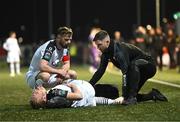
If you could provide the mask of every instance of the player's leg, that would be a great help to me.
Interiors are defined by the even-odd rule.
[[[137,94],[137,96],[136,97],[138,102],[153,100],[155,101],[159,100],[160,101],[168,101],[166,97],[158,90],[153,88],[149,93],[145,94]],[[141,76],[138,88],[138,93],[139,91],[144,84],[147,80],[148,79],[154,76],[154,75],[156,71],[156,66],[151,64],[148,65],[140,69],[141,70],[140,73],[141,71]]]
[[[100,104],[105,105],[113,104],[114,102],[114,100],[108,98],[102,97],[95,97],[96,104]]]
[[[123,105],[136,104],[137,100],[136,98],[138,86],[138,84],[140,80],[140,76],[139,67],[136,65],[135,60],[134,63],[133,61],[129,67],[128,72],[127,71],[126,76],[123,76],[122,92],[122,96],[124,97]]]
[[[156,71],[156,65],[150,62],[148,64],[140,66],[140,75],[141,73],[140,81],[138,85],[138,91],[136,92],[140,92],[139,91],[147,80],[155,75]],[[136,97],[138,102],[151,100],[156,99],[158,99],[158,96],[164,96],[159,92],[156,91],[158,90],[151,89],[153,90],[146,94],[137,94],[137,95]]]
[[[152,77],[155,73],[154,67],[150,67],[152,66],[147,60],[143,59],[136,59],[138,60],[134,60],[131,64],[127,73],[127,86],[125,86],[123,90],[125,91],[126,89],[126,95],[127,96],[123,95],[125,98],[123,105],[124,103],[124,105],[135,104],[137,100],[136,97],[138,92],[143,85],[146,81],[148,78]],[[153,69],[152,70],[152,71],[149,70]]]
[[[41,72],[37,71],[38,72],[28,72],[26,75],[26,79],[29,86],[33,89],[40,85],[42,85],[46,88],[53,87],[61,83],[62,81],[62,79],[61,79],[55,76],[58,76],[54,74],[55,75],[50,75],[50,74],[45,72]]]
[[[10,76],[13,77],[15,76],[15,71],[14,62],[10,62]]]
[[[16,62],[15,64],[16,68],[16,72],[19,76],[21,74],[20,69],[20,62]]]
[[[122,104],[124,99],[123,97],[118,97],[117,99],[113,99],[102,97],[95,97],[96,104],[102,105],[106,105],[117,104]]]
[[[50,74],[46,72],[41,72],[37,75],[36,80],[37,81],[38,79],[38,83],[41,79],[43,81],[42,84],[45,88],[51,88],[63,82],[63,78],[62,80],[60,77],[59,78],[57,74]]]
[[[16,72],[19,76],[21,74],[20,71],[20,59],[18,54],[15,58],[15,64],[16,68]]]
[[[15,65],[14,67],[15,63],[14,65],[15,59],[15,58],[13,54],[12,53],[8,53],[7,60],[7,61],[9,64],[10,72],[10,76],[13,77],[15,76]]]

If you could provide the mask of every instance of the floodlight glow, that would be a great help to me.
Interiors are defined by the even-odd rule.
[[[177,20],[178,16],[176,14],[173,16],[175,20],[176,18]]]
[[[180,12],[178,12],[173,15],[173,16],[176,21],[179,17],[180,19]]]
[[[151,25],[148,25],[146,26],[147,30],[151,30],[152,26],[151,28]]]

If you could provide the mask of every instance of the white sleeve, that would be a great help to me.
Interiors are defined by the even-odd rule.
[[[16,38],[16,42],[19,55],[21,55],[21,51],[17,40]]]
[[[3,48],[8,51],[9,49],[8,50],[8,45],[7,40],[6,40],[3,45]]]

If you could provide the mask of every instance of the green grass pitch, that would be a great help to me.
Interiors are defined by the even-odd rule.
[[[145,94],[153,88],[157,88],[168,97],[169,102],[154,102],[152,101],[140,103],[136,105],[127,106],[117,105],[101,105],[96,107],[78,108],[53,109],[49,109],[33,110],[29,105],[29,99],[32,91],[27,85],[25,81],[25,72],[27,71],[27,67],[22,69],[22,75],[11,78],[9,76],[8,69],[6,68],[2,69],[1,67],[0,72],[0,121],[57,121],[55,120],[64,121],[180,121],[180,88],[177,88],[169,86],[156,83],[148,82],[144,85],[140,92]],[[154,78],[157,79],[173,83],[180,84],[180,74],[178,74],[176,70],[166,70],[162,72],[158,71]],[[118,85],[121,95],[121,75],[114,75],[110,73],[106,72],[103,77],[98,83],[107,83],[114,84]],[[88,81],[92,75],[88,71],[88,66],[74,66],[71,68],[78,72],[78,79],[83,79]]]

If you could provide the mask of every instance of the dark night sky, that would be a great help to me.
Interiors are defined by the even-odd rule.
[[[70,0],[71,4],[71,26],[74,31],[74,38],[77,40],[86,40],[91,26],[98,23],[99,26],[103,29],[105,29],[111,33],[116,30],[120,30],[125,37],[128,38],[132,35],[132,31],[137,22],[136,9],[136,0]],[[19,36],[23,36],[27,42],[34,41],[42,39],[47,40],[48,38],[48,0],[0,0],[0,38],[4,38],[8,36],[8,32],[11,30],[16,30]],[[155,26],[155,0],[141,0],[141,6],[142,4],[141,13],[141,17],[142,15],[141,21],[142,25],[150,24]],[[65,21],[66,16],[65,13],[65,0],[53,0],[53,32],[60,26],[64,26],[66,22]],[[161,16],[169,18],[172,22],[173,19],[172,16],[175,12],[180,11],[180,0],[161,0]],[[24,24],[25,30],[21,29]]]

